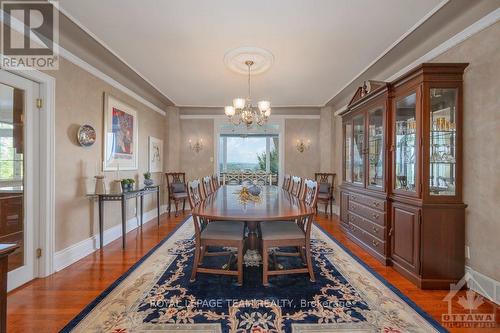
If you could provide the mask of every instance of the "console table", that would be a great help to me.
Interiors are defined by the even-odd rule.
[[[16,244],[0,244],[0,333],[4,333],[7,332],[6,328],[7,316],[7,284],[8,262],[8,256],[20,246]]]
[[[109,201],[120,201],[121,203],[122,236],[122,248],[125,248],[126,240],[126,224],[127,200],[133,198],[140,198],[140,223],[141,229],[143,224],[143,199],[145,195],[156,193],[157,209],[157,222],[159,227],[160,219],[160,185],[151,186],[125,191],[122,193],[96,194],[89,194],[88,197],[97,198],[99,210],[99,226],[100,246],[101,250],[103,248],[104,210],[104,202]]]

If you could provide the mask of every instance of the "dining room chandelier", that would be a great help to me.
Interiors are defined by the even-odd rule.
[[[251,91],[251,69],[254,64],[253,60],[248,60],[244,62],[248,69],[248,94],[246,98],[241,98],[241,97],[233,99],[233,106],[225,106],[225,113],[228,118],[230,123],[237,126],[243,123],[248,129],[255,124],[262,126],[267,122],[271,113],[271,106],[269,101],[263,100],[258,102],[256,107],[252,106]]]

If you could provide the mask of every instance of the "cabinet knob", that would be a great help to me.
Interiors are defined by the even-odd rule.
[[[357,199],[355,198],[357,197],[353,195],[352,194],[350,198],[353,200]]]
[[[372,240],[372,244],[375,246],[378,246],[380,243],[374,240]]]
[[[371,203],[374,205],[372,206],[379,207],[380,206],[380,202],[373,201],[375,202]]]
[[[376,233],[378,233],[378,228],[374,227],[372,227],[372,230]]]
[[[374,219],[378,219],[379,218],[379,214],[373,213],[372,216]]]

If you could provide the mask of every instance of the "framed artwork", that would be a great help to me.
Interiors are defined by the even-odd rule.
[[[134,108],[119,100],[105,92],[104,97],[104,158],[103,171],[126,170],[138,170],[138,129],[137,112]]]
[[[149,137],[149,172],[153,173],[154,172],[163,172],[163,140],[150,136]]]

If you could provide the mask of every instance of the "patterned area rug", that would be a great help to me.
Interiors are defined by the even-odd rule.
[[[261,287],[261,267],[245,267],[244,287],[237,287],[233,277],[199,274],[195,282],[189,283],[194,254],[193,247],[193,221],[190,217],[172,233],[90,304],[64,328],[61,332],[110,332],[114,333],[147,332],[184,332],[242,332],[263,333],[292,332],[296,333],[345,332],[382,332],[386,333],[409,332],[447,332],[443,327],[386,281],[370,269],[317,226],[312,227],[312,249],[316,282],[311,284],[306,274],[271,277],[269,288]],[[279,257],[279,263],[286,267],[300,265],[296,257]],[[228,259],[209,257],[212,261],[204,261],[204,266],[221,266]]]

